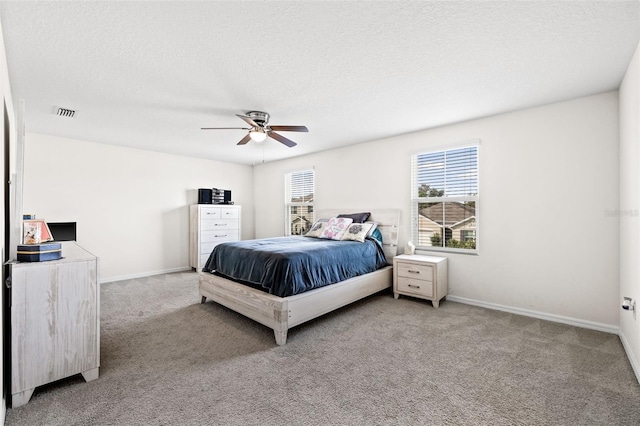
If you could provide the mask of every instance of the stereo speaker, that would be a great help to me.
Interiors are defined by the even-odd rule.
[[[213,202],[213,196],[212,189],[202,189],[202,188],[198,190],[198,204],[212,204]]]

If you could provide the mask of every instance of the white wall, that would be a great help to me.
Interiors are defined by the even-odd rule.
[[[620,289],[618,302],[621,303],[624,296],[631,297],[637,301],[637,307],[640,308],[640,243],[640,105],[640,44],[631,62],[620,88],[620,248]],[[635,372],[636,376],[640,382],[640,320],[638,312],[629,312],[619,309],[620,314],[620,336]]]
[[[254,185],[257,238],[283,234],[284,173],[314,166],[316,174],[315,208],[343,208],[347,210],[387,207],[402,209],[400,247],[409,239],[410,201],[410,154],[480,138],[480,252],[478,256],[449,254],[449,293],[455,297],[575,319],[589,325],[615,332],[618,325],[618,220],[606,213],[618,208],[618,93],[612,92],[438,128],[311,155],[255,166]]]
[[[99,257],[101,282],[179,270],[188,269],[188,204],[197,203],[197,189],[216,187],[232,190],[234,203],[242,206],[242,238],[253,238],[252,177],[253,167],[140,150],[28,132],[26,136],[24,198],[23,211],[50,222],[77,221],[77,242]]]

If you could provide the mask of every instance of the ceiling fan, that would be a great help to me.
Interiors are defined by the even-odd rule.
[[[268,136],[280,142],[289,147],[293,147],[297,144],[291,140],[275,132],[277,131],[308,132],[307,127],[303,126],[281,125],[269,125],[268,122],[270,117],[268,113],[259,111],[250,111],[245,115],[235,114],[249,125],[250,128],[229,127],[215,128],[201,128],[202,130],[219,129],[237,129],[248,130],[248,134],[237,144],[242,146],[252,140],[256,142],[263,142]]]

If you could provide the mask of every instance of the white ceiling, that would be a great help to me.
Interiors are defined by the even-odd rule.
[[[640,1],[532,1],[518,2],[446,1],[338,2],[334,1],[122,2],[0,2],[0,10],[14,100],[26,101],[26,131],[246,164],[275,160],[393,136],[446,124],[617,89],[640,39]],[[235,145],[246,133],[241,130],[200,130],[200,127],[247,127],[235,114],[258,109],[272,114],[270,124],[307,125],[309,133],[281,133],[299,143],[290,149],[270,138],[263,144]],[[55,105],[79,111],[73,119],[53,115]]]

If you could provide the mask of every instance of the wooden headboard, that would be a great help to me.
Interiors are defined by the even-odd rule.
[[[356,211],[355,209],[321,209],[316,211],[315,215],[316,219],[334,217],[340,214],[358,213],[360,212],[369,211],[371,214],[368,221],[377,222],[378,226],[383,238],[383,249],[388,262],[391,264],[393,263],[393,257],[397,255],[398,233],[400,214],[400,209],[377,209],[373,210],[365,209],[360,209]]]

